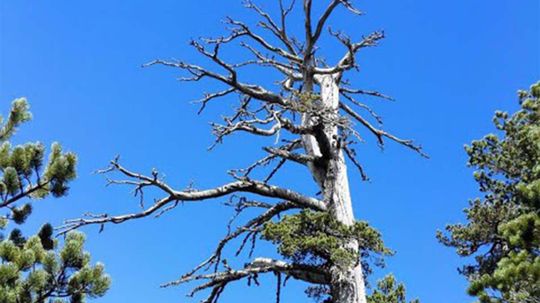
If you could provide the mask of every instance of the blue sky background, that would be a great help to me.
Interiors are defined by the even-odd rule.
[[[215,83],[179,84],[175,79],[180,71],[161,68],[140,69],[140,65],[154,58],[179,58],[205,64],[187,44],[189,38],[223,33],[220,21],[226,14],[252,22],[254,18],[236,1],[138,1],[58,1],[0,0],[0,111],[5,114],[12,99],[25,95],[31,103],[34,120],[21,129],[15,141],[39,140],[48,144],[56,140],[80,156],[79,175],[66,199],[37,202],[35,213],[25,228],[34,232],[45,220],[59,225],[63,219],[76,217],[88,211],[118,214],[137,210],[137,204],[127,188],[105,188],[103,177],[91,174],[119,153],[127,166],[143,172],[158,168],[172,185],[182,189],[193,180],[200,189],[229,181],[225,170],[249,165],[261,153],[260,144],[271,144],[274,139],[254,140],[247,136],[236,136],[210,153],[205,150],[212,142],[208,124],[231,106],[231,100],[222,99],[201,116],[196,115],[197,107],[188,102],[217,87]],[[360,88],[381,90],[396,98],[398,102],[367,101],[384,117],[386,129],[421,143],[432,158],[426,160],[399,146],[391,144],[381,153],[370,136],[358,149],[372,182],[361,182],[356,172],[350,173],[356,215],[381,230],[388,246],[396,250],[398,255],[389,259],[387,268],[377,272],[374,279],[390,271],[407,284],[410,295],[428,303],[472,302],[465,294],[466,284],[455,269],[465,262],[435,240],[435,231],[448,223],[463,220],[462,210],[477,192],[462,145],[492,131],[491,116],[496,109],[514,111],[517,107],[516,89],[525,88],[540,78],[540,7],[538,0],[456,1],[403,0],[399,1],[361,1],[357,6],[368,13],[363,17],[353,17],[340,10],[331,21],[333,29],[343,29],[356,39],[376,29],[384,29],[388,35],[380,47],[361,52],[361,72],[349,76]],[[109,295],[94,302],[199,302],[183,297],[188,288],[159,289],[159,284],[174,279],[209,255],[216,242],[225,232],[224,227],[233,211],[220,205],[223,199],[201,204],[185,205],[158,219],[151,218],[106,228],[102,234],[97,234],[97,227],[84,228],[93,259],[103,261],[114,280]],[[226,291],[221,302],[274,302],[274,278],[267,278],[261,287],[248,289],[242,282]],[[305,172],[290,165],[290,173],[280,176],[274,182],[308,192],[314,186]],[[290,283],[285,290],[282,302],[311,302],[303,294],[304,284]],[[343,53],[342,47],[326,39],[322,50],[331,62]],[[246,77],[269,83],[271,74],[257,73]],[[273,247],[262,246],[261,253],[273,254]],[[229,52],[230,59],[240,59],[239,53]],[[273,1],[258,1],[271,9]]]

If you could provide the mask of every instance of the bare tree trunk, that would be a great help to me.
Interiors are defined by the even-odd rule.
[[[327,201],[330,212],[339,222],[350,226],[355,222],[350,194],[346,164],[338,137],[338,130],[336,125],[325,124],[317,136],[306,135],[302,138],[307,153],[317,157],[322,157],[322,162],[311,164],[310,169],[324,196],[324,201]],[[360,261],[349,268],[345,268],[335,265],[331,270],[331,294],[334,303],[366,303],[365,283]],[[339,104],[339,89],[337,75],[326,75],[317,77],[317,81],[320,85],[321,101],[322,108],[331,109],[337,116]],[[346,246],[358,253],[358,241],[352,241]],[[310,120],[307,116],[302,118],[305,125],[309,125]]]

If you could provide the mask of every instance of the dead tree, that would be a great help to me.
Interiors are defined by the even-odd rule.
[[[347,266],[339,266],[329,262],[317,265],[264,258],[255,258],[242,269],[231,269],[222,253],[224,248],[237,238],[241,245],[240,250],[256,239],[265,225],[283,214],[301,210],[310,210],[327,214],[345,226],[352,226],[355,222],[349,188],[346,159],[367,179],[352,144],[363,139],[360,134],[365,131],[374,136],[381,148],[388,139],[424,155],[421,148],[409,140],[401,139],[380,128],[380,118],[366,105],[357,101],[354,95],[390,98],[378,92],[351,88],[343,74],[357,69],[356,55],[363,49],[375,46],[384,36],[383,32],[373,32],[356,43],[341,32],[328,31],[346,49],[342,57],[335,65],[329,65],[317,54],[320,50],[317,43],[328,28],[328,20],[337,8],[343,8],[356,15],[362,14],[349,0],[329,0],[321,15],[315,19],[312,13],[312,0],[288,3],[278,0],[280,15],[276,18],[249,0],[244,5],[259,16],[258,31],[243,22],[230,18],[224,20],[230,33],[224,36],[190,41],[195,50],[215,64],[219,71],[182,61],[155,60],[145,65],[163,65],[186,71],[185,81],[215,80],[225,86],[225,90],[205,94],[201,101],[201,111],[215,99],[238,95],[240,103],[236,110],[221,123],[212,123],[217,145],[226,137],[241,132],[257,136],[275,137],[272,145],[264,148],[267,155],[247,168],[230,171],[233,182],[210,189],[200,190],[192,188],[178,190],[167,184],[156,170],[147,176],[127,169],[116,158],[103,173],[115,172],[124,178],[108,180],[112,184],[132,185],[141,199],[141,211],[123,215],[92,215],[68,221],[60,228],[62,232],[93,224],[120,223],[131,220],[164,213],[183,203],[198,202],[230,196],[238,212],[248,208],[263,209],[261,214],[235,229],[230,229],[209,258],[176,281],[170,282],[167,286],[196,281],[204,281],[190,294],[209,289],[209,295],[203,302],[216,302],[225,288],[232,282],[244,279],[254,280],[263,273],[273,273],[319,285],[328,285],[330,302],[341,303],[366,303],[365,277],[360,257],[362,248],[361,239],[349,238],[343,246],[355,254],[357,261]],[[321,192],[312,196],[268,183],[277,174],[287,161],[307,167]],[[244,81],[242,71],[248,66],[275,69],[281,76],[276,90]],[[219,53],[223,48],[234,43],[247,51],[253,59],[240,63],[230,63]],[[287,27],[289,14],[300,5],[303,10],[304,38],[294,37]],[[148,207],[144,208],[143,193],[148,188],[158,189],[162,194]],[[261,180],[252,179],[252,171],[268,170],[268,176]],[[261,200],[248,199],[257,195]],[[368,118],[356,110],[365,111]]]

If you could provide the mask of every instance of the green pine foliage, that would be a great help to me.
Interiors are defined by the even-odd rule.
[[[66,236],[63,247],[59,248],[58,241],[53,238],[53,227],[49,224],[45,224],[36,235],[26,238],[20,230],[14,227],[6,238],[2,233],[10,222],[20,225],[26,221],[32,212],[32,204],[27,201],[42,199],[49,195],[56,197],[66,196],[69,188],[68,183],[76,177],[75,167],[77,160],[75,154],[63,152],[59,144],[53,144],[47,162],[45,158],[45,147],[40,143],[29,143],[13,147],[9,141],[21,124],[31,119],[28,102],[23,98],[13,101],[11,110],[5,123],[0,119],[0,210],[6,210],[5,214],[0,216],[0,303],[41,303],[50,302],[61,303],[65,302],[78,303],[85,302],[85,298],[102,296],[110,287],[110,279],[104,272],[104,268],[102,264],[90,265],[90,256],[83,248],[85,239],[82,233],[71,233]]]
[[[298,264],[311,264],[321,266],[337,265],[345,267],[356,264],[360,257],[353,251],[345,247],[350,240],[357,240],[363,260],[374,259],[377,265],[384,265],[382,257],[394,253],[384,245],[380,233],[366,223],[360,221],[351,226],[347,226],[339,222],[332,216],[325,212],[319,212],[304,210],[297,214],[284,216],[280,221],[266,223],[262,232],[262,238],[277,244],[279,253]],[[367,262],[363,265],[369,271],[370,266]]]
[[[76,232],[67,235],[62,249],[45,249],[49,243],[44,243],[40,236],[31,237],[20,246],[11,241],[0,241],[0,257],[3,261],[0,265],[0,303],[39,303],[43,302],[68,303],[78,303],[85,302],[85,297],[98,297],[104,295],[110,284],[110,279],[104,272],[104,266],[98,263],[94,266],[90,265],[90,255],[83,250],[84,242],[84,235]]]
[[[468,220],[467,224],[457,224],[446,226],[447,233],[439,232],[438,237],[443,244],[456,248],[458,254],[462,256],[473,256],[475,263],[464,266],[461,271],[470,281],[469,293],[479,298],[481,303],[525,303],[536,302],[540,295],[540,112],[540,82],[531,86],[530,91],[519,91],[519,97],[521,109],[511,116],[503,111],[495,114],[494,123],[500,135],[490,134],[466,147],[469,158],[469,165],[476,168],[474,176],[484,197],[473,200],[465,211]]]
[[[13,101],[11,110],[5,123],[0,115],[0,142],[4,142],[10,138],[21,124],[30,120],[33,117],[29,111],[29,106],[25,98],[20,98]]]
[[[379,232],[364,221],[358,221],[351,227],[338,222],[330,213],[304,210],[298,213],[283,216],[279,221],[265,223],[262,232],[262,238],[277,245],[278,252],[295,264],[310,265],[326,268],[333,266],[349,267],[356,264],[361,260],[364,274],[369,275],[372,271],[372,265],[384,268],[384,257],[393,255],[393,251],[386,247]],[[378,283],[378,288],[374,290],[369,300],[370,303],[405,303],[405,289],[402,284],[396,285],[393,276],[388,276]],[[306,289],[306,294],[317,302],[331,302],[330,295],[330,289],[326,286],[311,286]],[[351,240],[358,242],[359,253],[347,247]],[[419,303],[419,301],[411,301],[411,303]]]
[[[367,299],[369,303],[407,303],[405,286],[401,283],[398,284],[394,276],[390,274],[386,276],[382,279],[377,282],[377,288],[373,292]],[[418,303],[421,301],[417,300],[408,301],[411,303]]]
[[[28,102],[23,97],[13,101],[11,110],[5,123],[0,116],[0,210],[6,210],[7,214],[0,218],[0,221],[12,221],[17,224],[22,224],[32,212],[32,208],[28,198],[32,200],[42,199],[51,194],[55,197],[60,197],[66,195],[69,188],[68,183],[76,177],[75,165],[77,161],[76,154],[69,152],[63,152],[61,146],[56,143],[52,144],[51,152],[46,162],[44,145],[38,142],[13,146],[9,141],[21,124],[31,119]],[[0,226],[7,224],[3,222]],[[21,203],[22,199],[26,203]]]

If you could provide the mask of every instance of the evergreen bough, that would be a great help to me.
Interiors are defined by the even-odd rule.
[[[374,255],[378,256],[376,264],[383,266],[384,264],[382,257],[386,255],[390,255],[394,253],[384,245],[380,233],[363,221],[358,221],[352,226],[346,226],[327,213],[304,210],[297,214],[287,215],[279,221],[266,223],[262,232],[262,238],[278,245],[278,250],[281,254],[297,263],[310,263],[320,266],[335,264],[344,267],[353,265],[359,261],[358,255],[345,246],[349,239],[354,239],[358,241],[363,260],[367,260]],[[369,264],[365,261],[364,268],[369,270]]]
[[[69,188],[68,183],[76,177],[75,165],[77,161],[76,154],[63,152],[59,144],[53,143],[48,161],[45,161],[45,146],[39,142],[13,146],[9,141],[21,124],[30,120],[32,116],[26,99],[20,98],[13,101],[11,110],[5,122],[0,118],[0,210],[6,210],[7,214],[0,216],[0,303],[37,303],[52,302],[57,303],[66,302],[79,303],[84,302],[86,297],[98,297],[104,295],[110,284],[110,278],[106,275],[102,264],[90,265],[90,256],[83,248],[85,239],[83,233],[75,232],[67,234],[63,247],[59,247],[58,240],[53,238],[53,227],[49,224],[44,224],[37,234],[26,239],[20,229],[14,228],[6,238],[2,231],[7,230],[7,224],[11,221],[19,225],[24,223],[32,212],[32,204],[27,200],[38,200],[48,196],[61,197],[66,195]]]
[[[7,240],[0,242],[0,257],[2,261],[0,265],[0,303],[36,303],[49,302],[60,303],[65,302],[78,303],[85,302],[85,296],[98,297],[104,295],[110,284],[110,280],[104,271],[104,266],[99,263],[93,266],[90,265],[90,255],[83,250],[84,240],[84,234],[77,232],[69,233],[66,237],[63,248],[57,249],[56,241],[52,242],[52,248],[49,241],[53,231],[49,224],[44,226],[52,232],[43,241],[42,234],[31,237],[22,244]]]
[[[333,265],[344,267],[350,266],[362,260],[362,265],[366,274],[372,273],[372,269],[368,260],[372,260],[375,265],[384,267],[384,257],[395,253],[385,246],[380,233],[364,221],[358,221],[352,226],[344,225],[327,213],[304,210],[296,214],[286,215],[280,220],[276,222],[269,222],[265,224],[261,233],[263,239],[271,242],[277,245],[279,253],[299,265],[313,265],[325,268],[329,268]],[[377,286],[368,298],[368,303],[406,303],[406,296],[405,285],[397,283],[393,275],[388,275],[377,282]],[[322,286],[311,286],[306,291],[307,295],[318,301],[331,302],[329,288]],[[361,258],[352,250],[347,248],[346,244],[351,239],[358,241],[360,247],[359,251]],[[409,303],[419,303],[418,299]]]
[[[382,279],[377,282],[377,287],[374,291],[368,298],[368,303],[407,303],[406,296],[406,291],[405,286],[401,283],[397,282],[392,274],[389,274]],[[408,301],[411,303],[421,303],[417,298],[416,300]]]

